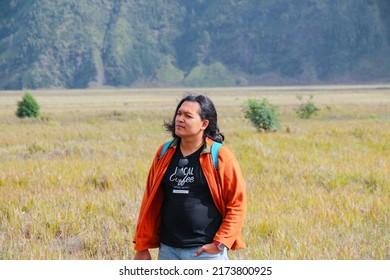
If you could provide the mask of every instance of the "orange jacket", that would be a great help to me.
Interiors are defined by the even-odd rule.
[[[245,244],[242,239],[241,234],[242,229],[247,206],[246,201],[246,192],[245,183],[238,163],[235,157],[225,146],[221,146],[218,156],[218,172],[215,168],[211,157],[210,148],[213,142],[211,139],[207,138],[207,144],[200,156],[200,163],[211,192],[212,197],[217,208],[221,213],[223,218],[222,223],[214,238],[215,239],[231,249],[245,248]],[[159,247],[160,239],[161,211],[164,197],[162,188],[160,186],[162,179],[175,152],[177,141],[174,141],[160,160],[158,158],[162,150],[163,145],[160,146],[155,156],[148,175],[146,187],[141,204],[136,231],[133,240],[135,244],[135,250],[142,250]]]

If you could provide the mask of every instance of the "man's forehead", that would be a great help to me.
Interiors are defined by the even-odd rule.
[[[180,105],[179,111],[184,112],[199,113],[200,109],[200,105],[196,102],[185,101],[181,106]]]

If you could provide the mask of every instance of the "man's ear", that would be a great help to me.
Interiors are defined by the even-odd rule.
[[[202,123],[201,130],[206,130],[206,128],[207,128],[209,124],[209,120],[204,120]]]

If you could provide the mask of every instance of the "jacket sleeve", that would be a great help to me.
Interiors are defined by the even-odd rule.
[[[159,215],[159,211],[155,211],[154,206],[161,203],[162,196],[157,193],[161,190],[154,190],[154,185],[157,168],[158,157],[161,151],[162,145],[158,150],[154,158],[150,169],[148,175],[146,185],[140,207],[136,229],[133,239],[133,243],[135,244],[135,250],[142,250],[150,248],[154,248],[159,246],[159,223],[160,219]],[[151,204],[155,203],[155,205]]]
[[[222,147],[219,154],[219,166],[218,170],[220,182],[222,201],[224,210],[222,223],[218,231],[215,236],[215,239],[222,243],[229,248],[233,249],[240,248],[244,248],[245,244],[242,239],[241,234],[247,209],[246,190],[245,182],[238,162],[235,157],[226,147]]]

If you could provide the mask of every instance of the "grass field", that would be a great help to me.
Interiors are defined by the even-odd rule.
[[[390,84],[365,86],[271,87],[249,88],[211,88],[190,90],[211,96],[218,110],[220,127],[226,136],[225,144],[234,152],[240,163],[247,185],[249,207],[244,230],[247,249],[229,252],[231,259],[274,259],[279,260],[302,259],[390,259]],[[25,92],[0,92],[0,259],[130,259],[133,254],[132,237],[148,170],[157,147],[169,138],[162,126],[163,120],[171,118],[177,103],[186,89],[101,89],[97,90],[51,91],[30,91],[41,106],[41,117],[37,119],[19,119],[15,117],[16,104]],[[268,134],[258,133],[244,117],[241,108],[248,98],[267,99],[279,108],[282,126],[280,131]],[[301,102],[297,95],[305,98],[312,96],[315,104],[321,109],[318,115],[308,120],[299,119],[295,111]]]

